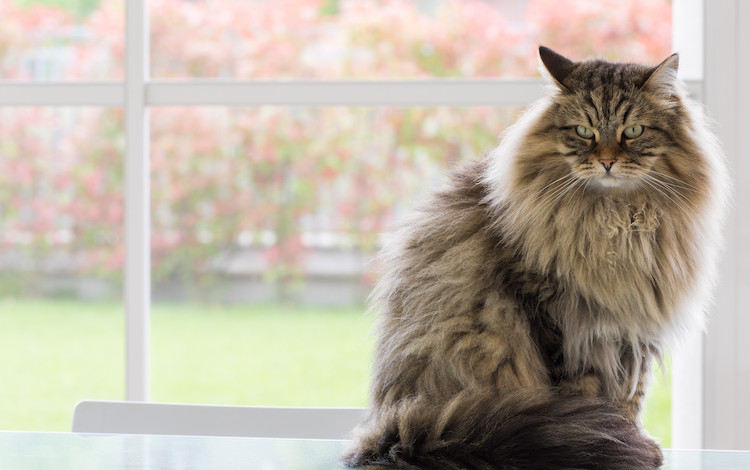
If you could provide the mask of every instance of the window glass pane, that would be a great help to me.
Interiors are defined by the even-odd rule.
[[[0,356],[2,363],[0,370],[3,398],[0,408],[0,429],[69,430],[74,406],[80,399],[122,399],[124,390],[123,323],[121,294],[123,254],[122,243],[123,211],[122,186],[122,115],[120,111],[82,108],[0,108]]]
[[[124,27],[124,0],[1,0],[0,8],[0,79],[31,81],[60,80],[104,80],[123,79]]]
[[[667,0],[606,1],[572,0],[531,0],[510,2],[501,0],[151,0],[151,20],[152,74],[162,78],[210,77],[233,78],[294,78],[317,79],[354,78],[495,77],[531,77],[537,74],[536,46],[544,44],[580,59],[593,53],[611,59],[658,63],[671,52],[671,2]]]
[[[153,305],[152,316],[153,400],[269,405],[366,406],[371,360],[373,318],[365,314],[365,300],[375,275],[371,257],[381,238],[428,188],[441,180],[446,167],[464,159],[476,157],[496,144],[498,133],[515,117],[517,109],[387,108],[264,108],[252,109],[186,108],[155,109],[152,115]]]

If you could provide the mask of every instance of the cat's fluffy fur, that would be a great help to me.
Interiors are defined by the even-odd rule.
[[[373,295],[373,307],[380,319],[369,416],[357,431],[354,446],[344,458],[349,466],[383,464],[426,469],[629,469],[658,467],[662,460],[658,445],[644,434],[638,418],[652,363],[679,332],[702,318],[715,269],[721,221],[728,185],[723,157],[697,106],[689,100],[676,77],[677,55],[655,67],[590,60],[575,63],[543,47],[539,54],[554,89],[549,96],[531,107],[506,133],[500,146],[485,158],[465,165],[407,222],[384,253],[385,271]]]

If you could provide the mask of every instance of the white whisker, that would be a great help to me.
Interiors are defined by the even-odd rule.
[[[562,191],[559,191],[555,197],[547,202],[539,208],[539,212],[543,212],[554,206],[559,202],[563,200],[567,196],[573,194],[571,191],[578,188],[585,181],[578,178],[574,178],[565,185]]]
[[[704,191],[682,180],[670,175],[657,171],[653,169],[650,169],[649,172],[662,177],[666,178],[673,181],[671,184],[682,189],[693,191],[700,194],[705,194]]]
[[[641,181],[670,201],[688,217],[697,217],[696,211],[684,204],[689,201],[672,189],[664,185],[662,181],[652,177],[645,177],[641,179]],[[672,198],[672,194],[678,197],[678,199]]]
[[[671,184],[647,174],[643,176],[645,180],[652,181],[656,183],[660,186],[686,203],[688,203],[691,201],[686,196],[675,189]]]
[[[569,172],[569,173],[548,184],[539,191],[540,194],[544,192],[547,188],[560,181],[566,178],[569,178],[574,176],[573,172]]]
[[[546,188],[564,178],[560,185],[556,187],[546,194],[540,192],[538,200],[538,204],[546,206],[548,202],[555,199],[560,194],[566,192],[569,185],[573,183],[577,178],[571,173],[564,177],[557,180],[549,185],[545,186]]]

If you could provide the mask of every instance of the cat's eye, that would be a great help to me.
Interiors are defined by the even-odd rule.
[[[636,124],[637,125],[630,126],[626,128],[623,130],[623,134],[626,138],[631,139],[637,138],[638,137],[642,134],[644,129],[642,125]]]
[[[581,137],[586,139],[590,139],[594,137],[594,131],[589,128],[581,125],[577,125],[575,129],[577,134]]]

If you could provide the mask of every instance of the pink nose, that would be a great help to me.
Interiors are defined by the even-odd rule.
[[[600,162],[603,166],[607,172],[609,172],[613,166],[616,161],[616,159],[607,159],[605,160],[600,160]]]

